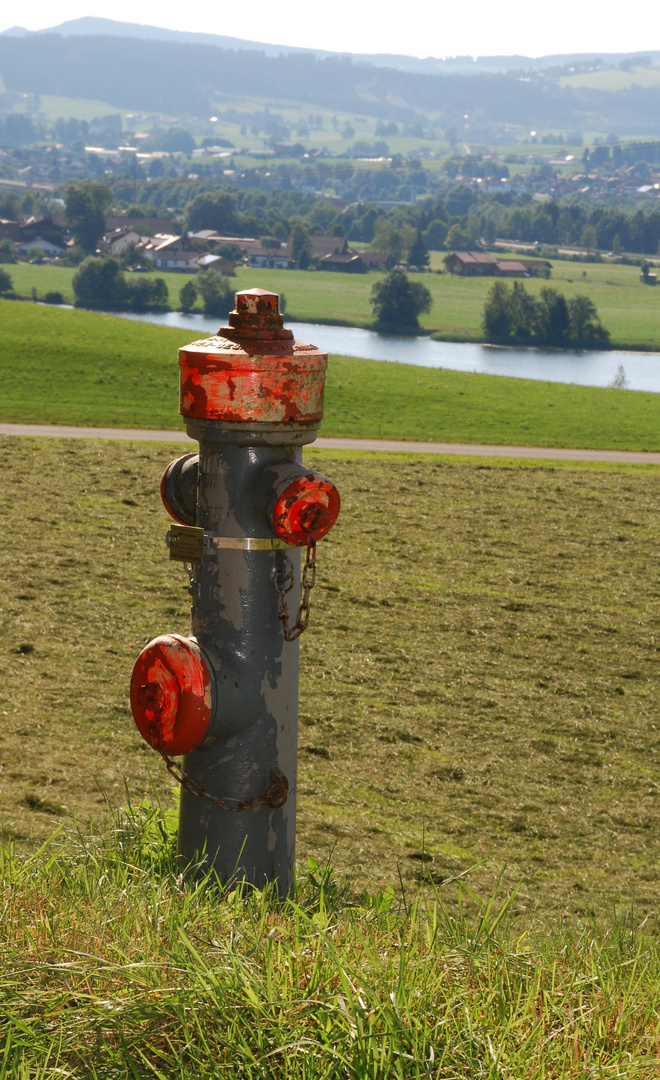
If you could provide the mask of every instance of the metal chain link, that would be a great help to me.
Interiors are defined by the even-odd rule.
[[[309,621],[310,607],[310,594],[316,582],[316,541],[310,537],[307,542],[306,553],[306,558],[302,574],[302,588],[300,605],[295,623],[290,626],[287,596],[294,585],[293,568],[289,562],[290,572],[281,576],[274,572],[274,582],[278,597],[278,616],[282,624],[284,637],[287,642],[295,641],[306,629]]]
[[[159,750],[168,771],[179,784],[194,796],[207,799],[217,805],[222,810],[238,813],[261,805],[265,805],[273,809],[281,808],[286,803],[288,796],[289,784],[285,775],[276,766],[271,766],[270,772],[271,782],[262,794],[248,799],[242,800],[227,796],[223,797],[211,795],[197,782],[188,775],[179,764],[167,756],[163,751]]]
[[[229,796],[221,797],[212,795],[184,771],[181,765],[169,757],[162,748],[162,731],[156,715],[150,724],[149,740],[153,748],[157,750],[162,757],[168,771],[179,784],[195,797],[208,799],[225,811],[238,813],[264,804],[273,809],[278,809],[285,805],[288,797],[289,785],[287,778],[277,767],[271,766],[270,772],[271,782],[262,794],[243,801]]]
[[[193,796],[210,800],[223,810],[230,812],[240,812],[261,805],[276,809],[284,806],[288,797],[289,784],[285,775],[276,766],[270,767],[271,783],[261,795],[245,800],[228,797],[213,796],[187,774],[180,765],[168,756],[162,748],[162,732],[156,714],[150,726],[149,742],[160,753],[171,776]],[[289,570],[280,576],[274,571],[274,582],[278,597],[278,615],[282,623],[284,639],[289,642],[296,640],[307,628],[310,612],[310,594],[316,583],[316,541],[311,537],[307,540],[306,557],[302,574],[302,594],[296,621],[293,625],[289,625],[287,595],[293,587],[294,582],[293,567],[287,558]],[[193,590],[195,583],[193,569],[186,566]]]

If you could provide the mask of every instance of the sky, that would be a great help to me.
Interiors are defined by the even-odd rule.
[[[610,7],[572,0],[553,0],[552,5],[533,5],[527,0],[508,0],[505,5],[486,0],[459,3],[434,0],[417,0],[412,9],[346,0],[315,4],[307,0],[249,0],[249,4],[206,4],[202,1],[190,7],[167,0],[113,0],[112,6],[83,0],[34,0],[29,5],[7,5],[0,19],[0,30],[19,24],[31,30],[48,28],[68,20],[91,15],[176,29],[227,35],[262,42],[358,53],[396,53],[414,56],[501,55],[523,54],[528,56],[580,52],[630,52],[660,49],[660,31],[651,33],[653,25],[658,25],[657,8],[650,0],[638,0],[628,21],[623,19],[618,4]]]

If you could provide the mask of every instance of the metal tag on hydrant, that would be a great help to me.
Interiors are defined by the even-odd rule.
[[[203,559],[204,535],[204,530],[200,528],[182,525],[173,525],[166,536],[170,552],[170,559],[195,564],[201,563]]]

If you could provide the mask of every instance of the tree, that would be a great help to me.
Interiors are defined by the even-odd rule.
[[[194,306],[197,296],[197,290],[193,281],[189,280],[184,285],[179,292],[179,297],[182,311],[185,313],[189,312]]]
[[[411,226],[405,223],[397,227],[389,217],[383,215],[377,219],[374,229],[374,236],[371,246],[372,250],[388,255],[393,264],[406,260],[411,261],[405,258],[416,241],[416,230]]]
[[[477,239],[476,235],[463,226],[455,223],[449,230],[445,240],[445,246],[448,250],[463,251],[467,251],[477,246]]]
[[[538,338],[539,314],[539,305],[535,298],[529,294],[520,282],[514,282],[511,290],[509,311],[512,340],[517,343],[526,344],[532,344]]]
[[[511,316],[508,287],[502,282],[495,282],[489,292],[483,313],[482,324],[486,338],[489,342],[498,343],[510,340],[512,335]]]
[[[99,310],[116,310],[121,307],[125,291],[124,275],[117,261],[109,256],[94,257],[90,256],[83,261],[72,280],[72,284],[75,298],[75,306]]]
[[[597,347],[608,348],[610,335],[601,322],[595,304],[584,294],[579,294],[568,300],[568,311],[570,323],[570,335],[571,343],[579,347],[592,348]]]
[[[145,276],[130,282],[124,282],[123,294],[121,296],[122,307],[126,310],[139,311],[145,311],[151,309],[168,309],[169,292],[163,278],[150,279]]]
[[[0,295],[13,291],[13,282],[9,273],[0,267]]]
[[[8,193],[0,195],[0,217],[15,221],[19,219],[20,212],[20,206],[18,198],[15,193]]]
[[[408,265],[419,268],[423,268],[429,265],[430,258],[428,249],[420,230],[418,229],[408,255]]]
[[[212,229],[222,234],[231,232],[237,226],[236,200],[229,192],[218,192],[197,195],[189,204],[187,208],[187,217],[188,229],[192,231],[204,229]]]
[[[225,319],[233,306],[234,292],[229,283],[213,269],[209,269],[196,273],[195,286],[203,301],[204,314]]]
[[[429,311],[432,303],[431,292],[421,282],[411,282],[403,270],[394,268],[382,281],[378,282],[372,287],[370,301],[375,319],[375,328],[382,332],[397,334],[414,334],[420,331],[418,317],[421,313]]]
[[[580,236],[580,246],[590,251],[596,250],[597,246],[597,236],[596,229],[591,225],[585,225]]]
[[[91,257],[85,259],[72,279],[76,307],[82,307],[94,310],[126,310],[143,311],[151,309],[167,309],[169,296],[166,282],[161,278],[143,278],[136,281],[127,282],[119,263],[109,256]]]
[[[291,228],[289,240],[290,251],[291,257],[301,269],[308,269],[311,253],[311,240],[310,235],[306,227],[301,222],[294,222]]]
[[[540,292],[537,336],[546,344],[553,347],[562,347],[568,342],[570,328],[570,322],[568,306],[563,294],[554,289],[544,287]]]
[[[143,265],[147,261],[143,247],[135,242],[132,242],[124,248],[119,257],[120,264],[125,269],[132,267]]]
[[[156,141],[159,149],[172,153],[177,152],[181,152],[185,154],[191,154],[196,145],[194,138],[186,128],[180,127],[171,128],[157,137]]]
[[[105,184],[95,181],[84,181],[67,188],[65,198],[65,216],[72,229],[75,242],[88,254],[92,254],[96,249],[98,242],[105,231],[105,216],[112,201],[112,194]]]
[[[440,252],[443,248],[447,234],[447,225],[439,219],[435,219],[430,222],[425,234],[425,240],[429,249]]]
[[[496,226],[493,219],[489,218],[484,224],[483,231],[483,238],[486,244],[490,247],[495,243],[496,237]]]

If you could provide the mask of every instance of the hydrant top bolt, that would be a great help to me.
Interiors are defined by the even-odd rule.
[[[284,318],[279,312],[278,302],[279,298],[278,294],[256,288],[235,293],[235,308],[229,315],[228,321],[230,326],[235,329],[248,330],[282,330]],[[293,334],[290,330],[287,336],[292,338]]]

